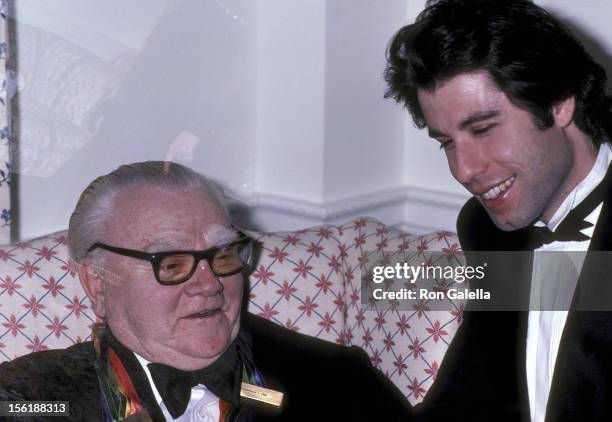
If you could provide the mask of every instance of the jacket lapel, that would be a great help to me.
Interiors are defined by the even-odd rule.
[[[612,413],[609,405],[612,401],[612,389],[610,383],[612,379],[612,311],[612,266],[611,252],[612,248],[612,172],[610,168],[603,182],[607,185],[605,198],[576,289],[561,341],[555,367],[547,408],[547,421],[580,420],[610,420]]]
[[[493,289],[492,298],[497,297],[497,303],[484,304],[494,309],[517,309],[519,302],[526,309],[525,300],[529,300],[529,287],[531,280],[533,253],[527,250],[527,230],[507,232],[498,229],[491,220],[486,211],[476,199],[472,198],[463,208],[458,219],[457,229],[468,263],[472,255],[479,262],[487,262],[487,276],[481,283],[483,288]],[[495,376],[486,378],[490,385],[486,387],[498,391],[506,391],[510,385],[513,391],[508,396],[509,404],[515,406],[522,420],[529,420],[529,401],[528,397],[525,362],[528,312],[503,312],[497,311],[479,312],[486,309],[479,309],[470,316],[473,321],[477,321],[478,331],[486,331],[491,338],[484,340],[481,332],[476,347],[482,347],[481,342],[485,341],[489,344],[494,344],[496,349],[488,362],[487,371]],[[488,251],[483,255],[477,251]]]

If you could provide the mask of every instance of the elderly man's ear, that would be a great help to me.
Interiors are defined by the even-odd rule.
[[[94,313],[98,318],[103,319],[106,317],[105,302],[105,288],[106,284],[102,275],[103,271],[92,264],[92,260],[89,258],[83,258],[78,264],[78,272],[81,283],[87,295],[91,301]]]

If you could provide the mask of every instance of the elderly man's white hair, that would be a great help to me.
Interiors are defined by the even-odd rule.
[[[87,249],[95,243],[104,241],[104,228],[106,219],[112,216],[112,209],[116,198],[121,191],[127,187],[140,186],[155,186],[183,190],[200,189],[215,198],[220,206],[227,212],[226,201],[220,190],[202,175],[182,165],[173,162],[155,161],[148,161],[123,165],[108,174],[97,178],[83,191],[71,216],[69,224],[68,235],[69,252],[73,261],[78,262],[87,255]]]

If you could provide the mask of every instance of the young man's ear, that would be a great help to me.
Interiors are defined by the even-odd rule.
[[[554,121],[557,126],[561,128],[565,128],[570,125],[573,121],[574,114],[575,110],[575,96],[571,96],[557,103],[552,106],[552,112]]]
[[[105,287],[105,283],[100,271],[92,264],[92,260],[89,258],[84,258],[77,264],[79,277],[82,285],[87,295],[92,303],[92,307],[95,314],[98,318],[103,319],[106,317],[105,302],[105,296],[104,291]]]

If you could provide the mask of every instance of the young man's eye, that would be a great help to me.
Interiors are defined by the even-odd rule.
[[[443,150],[448,150],[452,145],[452,140],[443,140],[445,141],[440,140],[440,149]]]
[[[477,127],[472,129],[472,133],[477,136],[484,135],[490,132],[495,126],[496,125],[492,124],[490,125],[489,125],[481,127]]]

